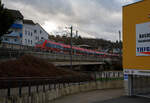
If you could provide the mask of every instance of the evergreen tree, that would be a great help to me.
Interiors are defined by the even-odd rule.
[[[5,34],[7,34],[9,29],[13,23],[14,23],[15,19],[12,15],[8,10],[9,9],[4,8],[4,6],[1,1],[1,0],[0,1],[0,38]],[[1,38],[0,40],[1,42]]]

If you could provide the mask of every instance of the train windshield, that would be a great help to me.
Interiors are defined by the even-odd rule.
[[[44,40],[42,40],[40,41],[39,41],[35,44],[38,45],[42,44],[46,41]]]

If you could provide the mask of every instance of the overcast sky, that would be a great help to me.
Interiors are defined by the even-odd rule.
[[[24,15],[25,19],[31,19],[35,22],[37,22],[42,25],[43,28],[49,33],[53,32],[51,31],[56,31],[61,28],[64,28],[71,25],[73,26],[74,30],[78,30],[80,35],[83,37],[103,38],[109,40],[114,41],[118,40],[118,31],[121,30],[122,26],[122,6],[128,4],[132,3],[140,0],[2,0],[6,8],[20,10],[23,15]]]

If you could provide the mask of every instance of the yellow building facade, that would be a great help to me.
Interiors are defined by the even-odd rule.
[[[141,0],[141,1],[128,5],[124,6],[123,9],[123,65],[125,77],[126,92],[130,95],[142,94],[147,90],[142,89],[145,91],[140,91],[141,88],[143,87],[143,88],[149,85],[150,86],[149,81],[150,83],[149,75],[150,77],[150,0]],[[143,85],[142,86],[140,85],[143,81]]]

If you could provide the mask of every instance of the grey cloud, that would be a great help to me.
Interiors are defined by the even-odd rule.
[[[83,32],[84,33],[88,35],[95,36],[93,37],[103,38],[115,41],[117,37],[118,36],[117,31],[121,29],[121,8],[122,4],[116,0],[3,0],[7,7],[21,10],[21,12],[26,16],[24,17],[32,19],[42,24],[46,21],[51,21],[55,22],[59,25],[63,24],[68,25],[78,25],[77,29],[81,32],[81,36]]]
[[[73,15],[72,8],[69,1],[67,3],[66,0],[7,0],[7,2],[18,3],[23,4],[19,6],[25,5],[23,6],[31,6],[36,10],[39,12],[48,13],[52,13],[50,14],[56,15],[60,13],[62,13],[66,15]]]

